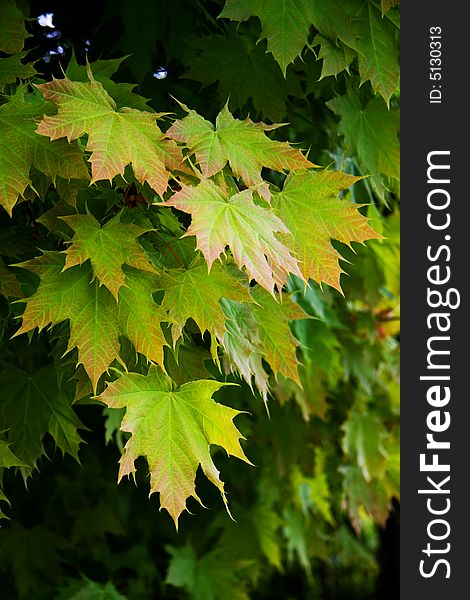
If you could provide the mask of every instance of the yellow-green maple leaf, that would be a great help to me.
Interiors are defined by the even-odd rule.
[[[39,136],[35,133],[36,123],[45,113],[52,111],[52,106],[43,100],[38,98],[33,94],[27,94],[25,86],[21,86],[9,100],[0,107],[0,203],[10,214],[19,196],[23,195],[28,185],[31,185],[30,170],[33,165],[48,177],[55,179],[58,175],[66,179],[74,178],[81,179],[89,179],[88,173],[81,153],[76,144],[67,144],[64,140],[52,142],[43,137]]]
[[[154,271],[137,239],[148,230],[131,223],[121,223],[117,215],[102,227],[92,215],[77,214],[77,215],[61,217],[74,231],[72,242],[66,251],[66,260],[64,270],[76,265],[83,264],[86,260],[90,260],[94,274],[101,284],[105,285],[117,300],[119,290],[125,281],[125,275],[122,269],[123,264],[142,270]]]
[[[211,335],[211,349],[213,358],[217,361],[217,340],[221,341],[226,333],[225,316],[220,301],[221,297],[240,302],[252,302],[248,289],[242,285],[240,281],[228,273],[222,265],[216,263],[209,272],[206,264],[194,265],[186,270],[180,269],[171,269],[159,279],[159,288],[166,291],[161,305],[168,313],[173,323],[171,331],[174,343],[181,336],[182,330],[187,320],[191,318],[196,322],[202,334],[207,330]]]
[[[296,169],[302,169],[314,166],[300,151],[287,143],[271,140],[264,133],[281,125],[266,125],[262,123],[255,123],[248,119],[241,121],[234,118],[226,105],[217,117],[215,126],[192,110],[182,105],[188,113],[186,117],[174,123],[167,133],[171,138],[186,145],[195,155],[204,177],[209,177],[220,171],[228,163],[236,176],[242,178],[247,186],[263,185],[265,183],[261,176],[261,169],[265,167],[281,172]]]
[[[131,433],[120,462],[119,478],[136,473],[135,462],[139,456],[147,457],[150,473],[150,493],[159,492],[161,507],[167,510],[177,526],[179,517],[186,508],[187,499],[192,497],[200,502],[195,486],[196,471],[200,465],[205,475],[219,490],[227,507],[223,482],[210,454],[209,447],[213,444],[223,447],[228,454],[249,462],[240,444],[241,435],[232,420],[241,412],[213,401],[212,395],[226,384],[208,380],[191,381],[174,390],[170,379],[159,370],[153,368],[147,376],[129,372],[108,386],[98,399],[111,408],[127,408],[121,426],[122,431]]]
[[[165,137],[156,124],[158,114],[125,107],[117,109],[115,102],[98,81],[78,82],[65,78],[37,86],[47,99],[58,106],[57,115],[44,117],[37,129],[37,133],[49,137],[53,140],[64,137],[71,141],[87,133],[88,139],[86,149],[91,152],[92,182],[105,179],[111,180],[116,174],[124,175],[125,166],[132,164],[135,176],[142,183],[147,182],[158,194],[163,194],[167,187],[169,175],[168,169],[184,170],[181,153],[175,142]]]
[[[277,232],[289,234],[289,230],[270,208],[261,207],[253,202],[253,190],[248,189],[233,195],[217,186],[213,181],[207,179],[195,186],[183,185],[181,190],[175,194],[165,204],[192,215],[192,221],[186,235],[195,235],[198,249],[202,251],[210,268],[215,260],[223,253],[228,245],[239,268],[245,267],[249,278],[257,281],[272,293],[276,284],[280,288],[285,282],[289,272],[301,276],[296,260],[286,247],[275,237]]]
[[[319,283],[323,282],[341,291],[340,276],[343,271],[339,264],[340,254],[330,242],[334,239],[349,245],[353,241],[362,243],[366,240],[380,237],[368,223],[368,219],[359,212],[360,206],[345,199],[338,199],[338,192],[350,186],[359,178],[344,173],[325,170],[319,171],[311,171],[289,174],[284,184],[282,191],[273,195],[273,206],[292,235],[283,237],[284,242],[298,260],[303,277],[307,280],[311,278]]]

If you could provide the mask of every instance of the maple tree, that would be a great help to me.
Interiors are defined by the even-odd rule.
[[[399,165],[398,10],[396,3],[350,0],[341,3],[267,0],[176,2],[187,23],[171,21],[162,2],[144,2],[140,12],[123,0],[102,10],[103,31],[110,19],[122,19],[122,41],[107,38],[109,59],[96,56],[75,41],[46,36],[46,50],[38,50],[42,25],[26,19],[13,0],[1,6],[0,63],[0,519],[0,548],[19,596],[49,597],[61,579],[60,598],[184,597],[210,599],[270,597],[269,579],[299,568],[304,573],[298,598],[318,593],[316,560],[342,576],[356,566],[369,587],[374,585],[378,526],[385,525],[393,498],[398,499],[398,222]],[[17,516],[30,490],[54,467],[59,470],[43,522],[30,525]],[[143,541],[114,558],[98,558],[107,538],[120,536],[134,519]],[[58,530],[69,518],[79,579],[62,575],[59,549],[70,550]],[[155,39],[163,40],[169,67],[185,77],[152,77]],[[151,539],[157,539],[166,565],[160,576],[145,571]],[[100,547],[90,560],[105,565],[105,576],[88,567],[82,550],[94,539]],[[104,471],[113,470],[119,481],[131,476],[139,487],[116,486]],[[32,548],[42,558],[32,562],[19,546]],[[129,563],[138,575],[125,579],[120,570]],[[120,55],[134,45],[134,56],[116,59],[115,42]],[[82,462],[84,475],[71,475],[75,460]],[[140,492],[157,497],[138,506]],[[59,31],[50,20],[44,27],[49,34]]]

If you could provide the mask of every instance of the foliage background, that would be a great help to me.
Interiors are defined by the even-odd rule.
[[[290,287],[302,308],[317,319],[297,322],[291,327],[300,344],[302,390],[289,380],[278,379],[269,402],[270,419],[259,395],[234,376],[240,387],[226,388],[223,403],[251,413],[249,418],[238,417],[237,425],[249,442],[244,446],[255,468],[216,452],[216,461],[226,480],[234,523],[227,517],[217,492],[200,476],[197,489],[208,510],[191,503],[193,515],[183,514],[178,534],[166,512],[158,513],[158,498],[148,499],[144,460],[137,472],[138,486],[127,480],[116,486],[117,463],[124,440],[102,407],[85,400],[73,407],[87,429],[77,462],[56,450],[50,436],[44,439],[45,451],[26,487],[15,469],[3,469],[3,488],[11,504],[0,532],[1,598],[193,598],[198,600],[243,599],[397,598],[397,514],[399,493],[398,432],[398,235],[399,221],[398,118],[399,112],[398,57],[399,9],[390,2],[286,2],[287,9],[310,17],[311,26],[302,33],[291,31],[283,53],[273,41],[282,25],[277,1],[218,2],[181,0],[129,2],[92,2],[24,2],[18,4],[29,17],[26,61],[47,79],[61,76],[73,52],[83,65],[87,39],[89,61],[129,56],[113,76],[115,82],[133,82],[155,111],[183,114],[174,97],[212,121],[226,102],[237,117],[288,123],[271,137],[302,144],[312,162],[356,175],[370,175],[348,191],[348,198],[370,205],[365,209],[384,238],[349,248],[337,243],[348,262],[341,280],[344,297],[334,289],[311,282],[304,296],[301,283],[292,280]],[[7,392],[12,363],[31,374],[47,364],[52,345],[59,359],[61,330],[9,339],[17,327],[18,310],[4,295],[0,297],[2,339],[0,392]],[[16,207],[12,220],[3,211],[0,217],[0,252],[6,265],[28,259],[52,244],[38,218],[52,205],[48,196],[44,203],[34,198]],[[57,46],[32,19],[51,10],[65,55],[43,57]],[[153,74],[161,65],[169,72],[165,79],[154,79]],[[200,353],[208,352],[207,340],[200,339]],[[189,353],[182,369],[192,369]],[[207,364],[212,376],[221,378],[216,369]],[[1,84],[6,94],[13,82]]]

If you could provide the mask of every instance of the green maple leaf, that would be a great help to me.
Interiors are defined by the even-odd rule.
[[[192,600],[245,600],[250,600],[238,573],[249,561],[236,560],[220,551],[218,548],[198,558],[191,544],[187,544],[178,548],[171,546],[164,547],[171,557],[166,579],[166,583],[186,590]]]
[[[296,356],[296,351],[299,344],[290,331],[289,323],[294,320],[309,318],[302,308],[285,295],[275,298],[258,285],[250,292],[255,303],[251,305],[242,305],[231,301],[223,300],[222,304],[227,318],[227,333],[224,338],[224,348],[232,367],[238,371],[243,379],[251,386],[252,377],[265,402],[267,401],[268,385],[268,376],[262,364],[263,359],[270,365],[276,377],[280,374],[300,384],[298,369],[299,362]]]
[[[78,460],[79,446],[82,440],[76,429],[85,428],[71,407],[67,394],[59,387],[55,370],[48,366],[31,374],[13,365],[8,365],[0,374],[0,384],[2,391],[2,400],[0,400],[0,430],[8,429],[7,440],[16,456],[21,459],[26,475],[36,466],[37,459],[43,454],[43,438],[46,433],[50,434],[58,447]]]
[[[381,11],[370,2],[367,2],[362,13],[359,18],[353,20],[356,37],[355,48],[358,52],[360,77],[363,82],[370,80],[373,90],[381,94],[388,106],[391,97],[398,85],[399,79],[399,68],[396,35],[397,30],[394,24],[387,18],[382,16]]]
[[[68,144],[63,141],[52,142],[35,134],[36,122],[46,113],[51,112],[52,106],[43,100],[38,98],[36,94],[27,94],[25,86],[20,86],[12,97],[0,107],[0,202],[10,214],[19,196],[23,195],[28,185],[31,185],[30,170],[33,165],[41,172],[54,179],[58,175],[64,178],[88,179],[88,173],[80,151],[75,144]]]
[[[219,490],[227,507],[223,483],[209,453],[210,444],[216,444],[222,447],[231,455],[248,462],[239,441],[242,437],[233,423],[233,418],[241,412],[219,404],[212,399],[212,395],[226,384],[217,381],[203,380],[189,382],[174,390],[170,381],[160,370],[152,369],[147,376],[129,372],[108,386],[98,399],[111,408],[127,408],[121,426],[122,431],[131,433],[120,462],[119,479],[135,473],[135,461],[140,456],[145,456],[149,465],[150,475],[150,493],[160,492],[160,506],[167,510],[177,526],[179,517],[186,508],[186,501],[190,496],[200,501],[195,488],[196,471],[200,465],[205,475]]]
[[[194,43],[200,53],[191,61],[190,69],[185,73],[185,77],[198,81],[207,86],[217,82],[217,92],[220,104],[227,102],[231,110],[242,109],[251,101],[256,113],[275,121],[285,118],[286,104],[291,88],[295,83],[294,79],[285,80],[280,68],[272,56],[265,51],[265,43],[256,43],[256,39],[249,31],[229,31],[223,35],[209,35]],[[240,77],[243,73],[242,84]]]
[[[172,335],[174,344],[181,335],[183,327],[188,319],[193,318],[203,335],[206,330],[211,334],[212,341],[211,348],[213,358],[217,361],[217,340],[221,341],[226,333],[225,316],[220,302],[221,298],[228,298],[240,302],[252,302],[248,289],[242,285],[240,281],[228,273],[222,265],[215,263],[209,272],[206,264],[191,266],[188,270],[178,269],[171,269],[159,279],[159,289],[165,290],[165,295],[161,305],[168,313],[172,322]]]
[[[196,186],[182,185],[182,189],[171,197],[165,204],[192,215],[192,221],[186,235],[195,235],[198,249],[202,251],[210,269],[215,260],[223,253],[228,245],[239,268],[245,267],[249,278],[255,280],[272,292],[276,284],[280,288],[285,283],[288,272],[301,275],[295,258],[275,236],[276,232],[289,233],[283,222],[268,208],[261,207],[253,202],[253,190],[248,189],[230,196],[229,191],[225,192],[212,181],[206,178]]]
[[[289,323],[295,320],[309,318],[303,309],[297,304],[292,301],[287,294],[277,299],[273,297],[260,287],[256,286],[251,293],[256,304],[252,307],[258,324],[263,357],[270,365],[275,374],[280,374],[300,383],[298,372],[299,362],[296,357],[296,350],[299,344],[290,331]]]
[[[25,39],[30,37],[25,28],[25,18],[13,0],[4,0],[0,7],[0,21],[2,25],[0,31],[0,51],[10,54],[16,53],[22,50]]]
[[[365,172],[371,175],[371,181],[374,189],[380,198],[384,200],[386,187],[382,176],[396,180],[400,179],[400,149],[398,136],[399,126],[399,112],[395,110],[387,110],[383,102],[378,98],[371,100],[364,109],[355,94],[350,93],[347,95],[338,97],[327,102],[327,106],[340,117],[339,130],[344,136],[345,145],[357,156]]]
[[[96,219],[91,215],[76,214],[76,215],[61,217],[74,232],[71,245],[66,249],[66,260],[64,269],[83,264],[86,260],[90,260],[94,275],[102,285],[106,286],[117,300],[119,290],[125,281],[125,275],[122,269],[123,264],[142,270],[154,271],[137,239],[148,230],[131,223],[121,223],[119,216],[115,216],[102,227]]]
[[[358,412],[354,411],[343,425],[344,437],[342,443],[344,452],[349,456],[356,457],[358,466],[360,467],[365,480],[369,482],[373,478],[382,478],[386,468],[388,455],[385,446],[386,431],[383,424],[377,417],[366,412]]]
[[[318,34],[313,41],[312,46],[320,45],[320,49],[317,58],[323,60],[320,80],[329,76],[335,76],[344,70],[348,70],[351,63],[357,54],[350,47],[343,44],[339,41],[335,43],[319,34]]]
[[[334,239],[349,245],[353,241],[362,243],[366,240],[381,237],[369,226],[367,218],[361,215],[358,209],[361,205],[356,205],[347,200],[338,198],[339,191],[352,185],[359,178],[340,172],[324,171],[308,171],[290,174],[285,181],[282,191],[274,195],[273,206],[293,236],[285,236],[284,241],[298,260],[301,272],[306,281],[311,278],[320,283],[324,282],[340,291],[340,276],[343,271],[339,264],[340,254],[330,243]]]
[[[160,287],[160,278],[151,273],[131,271],[127,269],[125,283],[120,289],[119,296],[118,317],[120,326],[123,333],[132,343],[137,351],[150,360],[163,366],[164,362],[163,348],[168,345],[161,327],[161,322],[171,322],[171,319],[163,307],[155,303],[152,294]]]
[[[119,305],[108,289],[92,280],[91,270],[87,264],[64,270],[64,254],[49,252],[34,260],[18,265],[39,275],[41,279],[36,292],[29,298],[21,301],[26,303],[22,325],[15,335],[20,335],[37,327],[41,330],[51,324],[57,324],[65,320],[70,320],[70,332],[68,350],[78,347],[78,363],[83,365],[95,389],[101,375],[106,372],[112,361],[119,358],[119,336],[123,335],[132,342],[136,350],[151,360],[163,365],[163,346],[167,344],[159,323],[170,320],[165,311],[153,301],[152,294],[158,287],[158,279],[152,273],[127,271],[124,284],[119,291]]]
[[[0,58],[0,84],[11,83],[15,82],[17,78],[25,79],[33,76],[37,73],[31,64],[22,64],[21,59],[25,57],[26,52],[18,54],[5,58]]]
[[[182,105],[189,114],[181,120],[174,123],[166,134],[177,141],[185,144],[196,156],[204,177],[210,177],[221,171],[228,162],[235,176],[242,178],[247,186],[263,185],[264,181],[261,176],[261,169],[264,167],[281,172],[288,170],[302,169],[314,166],[302,153],[285,142],[272,141],[264,133],[280,126],[278,125],[266,125],[262,123],[254,123],[248,119],[241,121],[234,118],[230,113],[226,105],[217,117],[215,127],[209,122],[195,112]]]
[[[220,16],[241,22],[252,16],[258,17],[262,25],[261,39],[266,38],[268,45],[268,51],[272,53],[282,70],[285,77],[287,67],[296,57],[300,55],[308,40],[311,19],[311,1],[305,0],[227,0]]]
[[[117,110],[116,104],[99,81],[77,82],[65,78],[37,86],[47,99],[58,106],[58,115],[44,117],[37,129],[37,133],[55,140],[66,136],[69,142],[88,133],[87,151],[91,151],[92,182],[105,179],[111,180],[116,175],[124,175],[125,167],[131,163],[136,177],[142,183],[147,182],[161,196],[167,188],[169,175],[168,169],[184,170],[181,153],[175,143],[165,137],[156,124],[158,114],[125,107]]]

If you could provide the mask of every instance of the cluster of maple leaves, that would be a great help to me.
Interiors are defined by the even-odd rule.
[[[161,504],[177,523],[189,497],[199,500],[194,483],[199,465],[226,501],[224,487],[210,453],[211,444],[222,446],[228,454],[249,462],[240,443],[241,435],[232,420],[240,413],[214,400],[213,396],[225,383],[188,376],[186,381],[176,381],[168,371],[169,355],[178,363],[180,350],[190,335],[209,335],[211,358],[222,373],[237,373],[268,402],[271,374],[300,384],[297,345],[288,323],[309,317],[285,288],[294,275],[307,287],[309,279],[340,290],[341,256],[331,240],[349,244],[379,237],[355,202],[338,196],[361,178],[346,173],[317,167],[296,146],[271,139],[268,133],[280,126],[234,118],[227,104],[212,123],[182,103],[185,116],[177,120],[166,114],[153,112],[128,84],[118,84],[108,78],[117,61],[103,61],[84,67],[72,60],[64,77],[32,86],[24,82],[14,86],[0,108],[0,203],[10,216],[20,202],[26,202],[54,186],[60,200],[40,221],[65,241],[65,250],[49,249],[36,258],[12,265],[1,263],[2,293],[24,307],[15,337],[67,322],[65,351],[76,352],[75,401],[92,392],[95,399],[124,413],[120,428],[129,435],[120,464],[119,478],[135,473],[135,459],[144,455],[149,463],[151,492],[159,491]],[[60,404],[50,405],[44,408],[34,447],[23,448],[13,409],[4,409],[1,424],[8,430],[0,445],[1,467],[19,467],[30,473],[42,451],[42,438],[47,430],[61,449],[77,457],[81,423],[64,395]],[[228,1],[221,16],[240,21],[251,15],[259,16],[269,48],[284,72],[305,44],[305,33],[295,18],[286,48],[270,15],[253,4]],[[388,103],[396,86],[397,72],[370,68],[370,54],[355,43],[369,39],[355,31],[345,39],[346,26],[341,28],[337,60],[347,69],[352,49],[359,57],[359,70]],[[11,83],[35,74],[20,62],[24,34],[8,32],[1,50],[18,55],[2,59],[2,82]],[[110,201],[110,192],[127,188],[135,186],[146,206],[136,211],[125,202]],[[133,372],[121,349],[124,338],[147,363],[140,373]],[[355,98],[344,96],[331,100],[331,107],[345,118]],[[299,2],[295,8],[300,16],[307,7],[310,21],[324,31],[312,4]],[[102,198],[102,211],[88,210],[87,190]],[[35,289],[20,286],[24,269],[37,277]],[[383,156],[380,172],[396,176],[390,156]],[[368,4],[370,28],[380,16],[377,7]],[[374,99],[363,113],[378,119],[382,108],[374,109]],[[29,384],[40,389],[40,380],[52,377],[45,369]],[[376,192],[385,192],[379,174],[372,172]],[[11,23],[18,21],[15,5],[9,4]],[[271,172],[283,173],[280,185],[273,184]],[[329,56],[327,37],[321,39],[323,56]],[[363,154],[374,152],[373,141]]]
[[[82,444],[98,437],[91,414],[104,426],[106,444],[113,439],[122,456],[118,476],[143,480],[139,457],[147,460],[150,486],[178,528],[183,511],[206,501],[211,488],[223,501],[183,523],[176,543],[170,519],[151,513],[153,502],[133,523],[141,539],[170,544],[147,564],[163,563],[162,581],[186,590],[192,599],[248,598],[248,591],[272,572],[280,573],[296,562],[306,574],[308,593],[317,558],[335,579],[343,564],[374,580],[374,523],[385,523],[392,497],[399,497],[397,358],[398,272],[399,93],[397,0],[288,1],[271,0],[142,2],[138,10],[127,0],[108,3],[104,18],[120,24],[123,35],[109,38],[106,55],[134,54],[126,59],[92,60],[94,40],[87,47],[91,64],[73,55],[65,25],[60,39],[64,53],[42,62],[14,0],[0,2],[0,364],[0,509],[13,500],[15,522],[1,528],[2,574],[11,567],[20,596],[51,594],[45,575],[58,565],[56,530],[66,537],[73,527],[73,566],[84,570],[77,547],[93,545],[93,527],[112,536],[128,527],[130,492],[106,482],[106,465]],[[47,524],[22,523],[14,472],[20,472],[26,482],[37,468],[44,472],[52,445],[85,464],[79,475],[61,477],[61,461],[55,461],[54,501],[64,506]],[[96,558],[121,592],[149,594],[149,587],[136,588],[111,567],[98,543]],[[84,594],[106,593],[122,598],[112,583],[72,580]],[[116,562],[144,569],[146,561],[131,543],[131,550]],[[150,102],[121,80],[130,74]],[[30,564],[22,549],[44,557],[43,565]],[[166,79],[151,78],[158,64],[165,64]],[[313,145],[308,154],[285,138]],[[165,58],[156,55],[155,40],[161,40]],[[37,502],[33,492],[23,499]]]
[[[27,91],[20,87],[14,96],[0,108],[5,129],[10,133],[9,154],[2,155],[16,167],[4,170],[2,205],[10,211],[31,182],[29,175],[32,164],[51,178],[89,180],[85,159],[91,164],[91,185],[123,175],[130,164],[136,181],[156,191],[156,211],[174,208],[191,216],[191,223],[184,235],[194,237],[196,244],[188,268],[166,268],[153,263],[138,240],[153,229],[122,220],[120,213],[102,224],[91,214],[58,215],[73,232],[65,252],[48,252],[19,266],[37,274],[40,283],[32,296],[24,300],[25,308],[17,335],[70,320],[68,351],[78,347],[78,359],[96,392],[100,379],[115,360],[120,361],[120,336],[125,336],[139,353],[156,365],[147,375],[124,373],[97,397],[111,408],[127,408],[121,429],[131,434],[121,461],[120,477],[133,473],[136,457],[146,456],[151,474],[151,491],[159,491],[161,504],[177,522],[189,496],[197,498],[194,483],[198,465],[224,495],[218,472],[210,456],[209,445],[218,443],[231,455],[247,460],[239,442],[240,435],[232,421],[237,412],[212,400],[212,396],[223,384],[209,380],[191,381],[177,389],[164,372],[164,346],[177,347],[188,319],[193,319],[202,334],[210,332],[212,357],[218,363],[219,344],[224,350],[230,363],[250,384],[253,377],[266,400],[268,379],[262,365],[262,358],[278,373],[298,382],[296,344],[287,323],[308,316],[282,292],[290,273],[307,282],[309,278],[340,288],[339,252],[331,245],[331,238],[348,244],[378,237],[354,203],[337,198],[339,191],[350,186],[356,178],[345,173],[316,169],[300,151],[287,143],[270,140],[266,132],[274,127],[235,119],[225,107],[214,125],[192,110],[163,133],[157,124],[158,114],[118,105],[88,68],[88,82],[57,79],[36,87],[42,96],[29,100]],[[273,189],[261,176],[262,167],[289,173],[281,189]],[[247,338],[242,331],[249,318],[255,327]],[[159,289],[165,292],[159,305],[152,297]],[[76,140],[87,134],[81,149]],[[36,126],[34,115],[42,118]],[[166,338],[162,325],[169,328]]]

